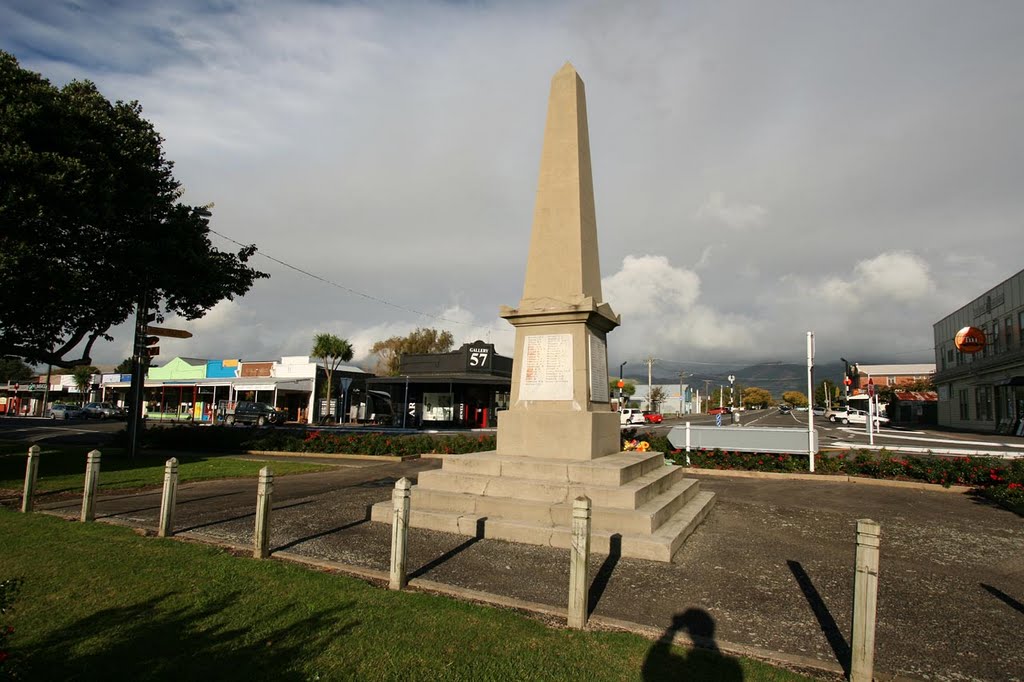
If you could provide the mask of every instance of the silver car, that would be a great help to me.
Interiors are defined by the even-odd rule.
[[[55,403],[50,407],[49,414],[50,419],[78,419],[83,417],[83,411],[78,407],[59,403]]]
[[[82,411],[85,417],[102,419],[117,418],[124,416],[122,412],[119,408],[115,407],[110,403],[105,403],[93,402],[85,405]]]

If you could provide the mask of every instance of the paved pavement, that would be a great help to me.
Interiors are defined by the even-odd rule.
[[[727,652],[769,650],[793,661],[804,656],[833,671],[848,656],[856,518],[874,518],[882,527],[876,669],[887,674],[934,680],[1024,680],[1020,657],[1024,641],[1024,519],[961,494],[814,481],[766,480],[699,476],[703,486],[719,494],[716,507],[670,564],[598,555],[591,557],[591,605],[597,621],[616,619],[648,626],[656,632],[669,628],[675,615],[701,608],[711,616],[718,645]],[[440,465],[435,459],[400,463],[346,462],[329,472],[281,477],[275,481],[271,539],[274,550],[384,573],[389,568],[390,526],[368,521],[368,507],[389,497],[395,480]],[[428,581],[564,610],[567,604],[568,551],[413,529],[410,533],[409,571],[414,585]],[[255,505],[255,479],[184,484],[179,488],[176,530],[218,542],[250,546]],[[97,507],[99,517],[155,530],[159,509],[159,491],[103,495]],[[43,495],[38,506],[73,517],[78,513],[78,499],[47,501]]]

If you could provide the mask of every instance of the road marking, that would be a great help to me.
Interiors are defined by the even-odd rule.
[[[1012,443],[1006,443],[982,441],[969,441],[926,437],[922,438],[889,433],[876,432],[876,437],[881,437],[926,442],[930,442],[961,445],[973,445],[993,447],[1024,448],[1024,445]],[[864,430],[858,429],[842,428],[842,430],[858,434],[862,434]]]
[[[916,453],[947,456],[986,456],[1003,459],[1015,459],[1024,458],[1024,455],[1017,453],[1009,453],[1001,451],[953,449],[940,449],[900,445],[893,446],[861,444],[857,443],[833,443],[832,447],[847,449],[886,450],[895,453]]]

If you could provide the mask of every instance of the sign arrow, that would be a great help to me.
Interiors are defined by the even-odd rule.
[[[146,334],[157,336],[179,338],[190,338],[194,335],[189,331],[151,326],[146,326]]]

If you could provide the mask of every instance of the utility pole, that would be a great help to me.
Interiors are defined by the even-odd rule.
[[[651,357],[644,361],[648,367],[648,410],[654,411],[652,396],[653,389],[652,382],[652,371],[653,363],[658,359]]]
[[[679,410],[681,415],[683,412],[684,397],[683,388],[683,384],[684,372],[680,370],[679,374],[679,378],[680,382],[679,386],[680,394],[680,408]]]

